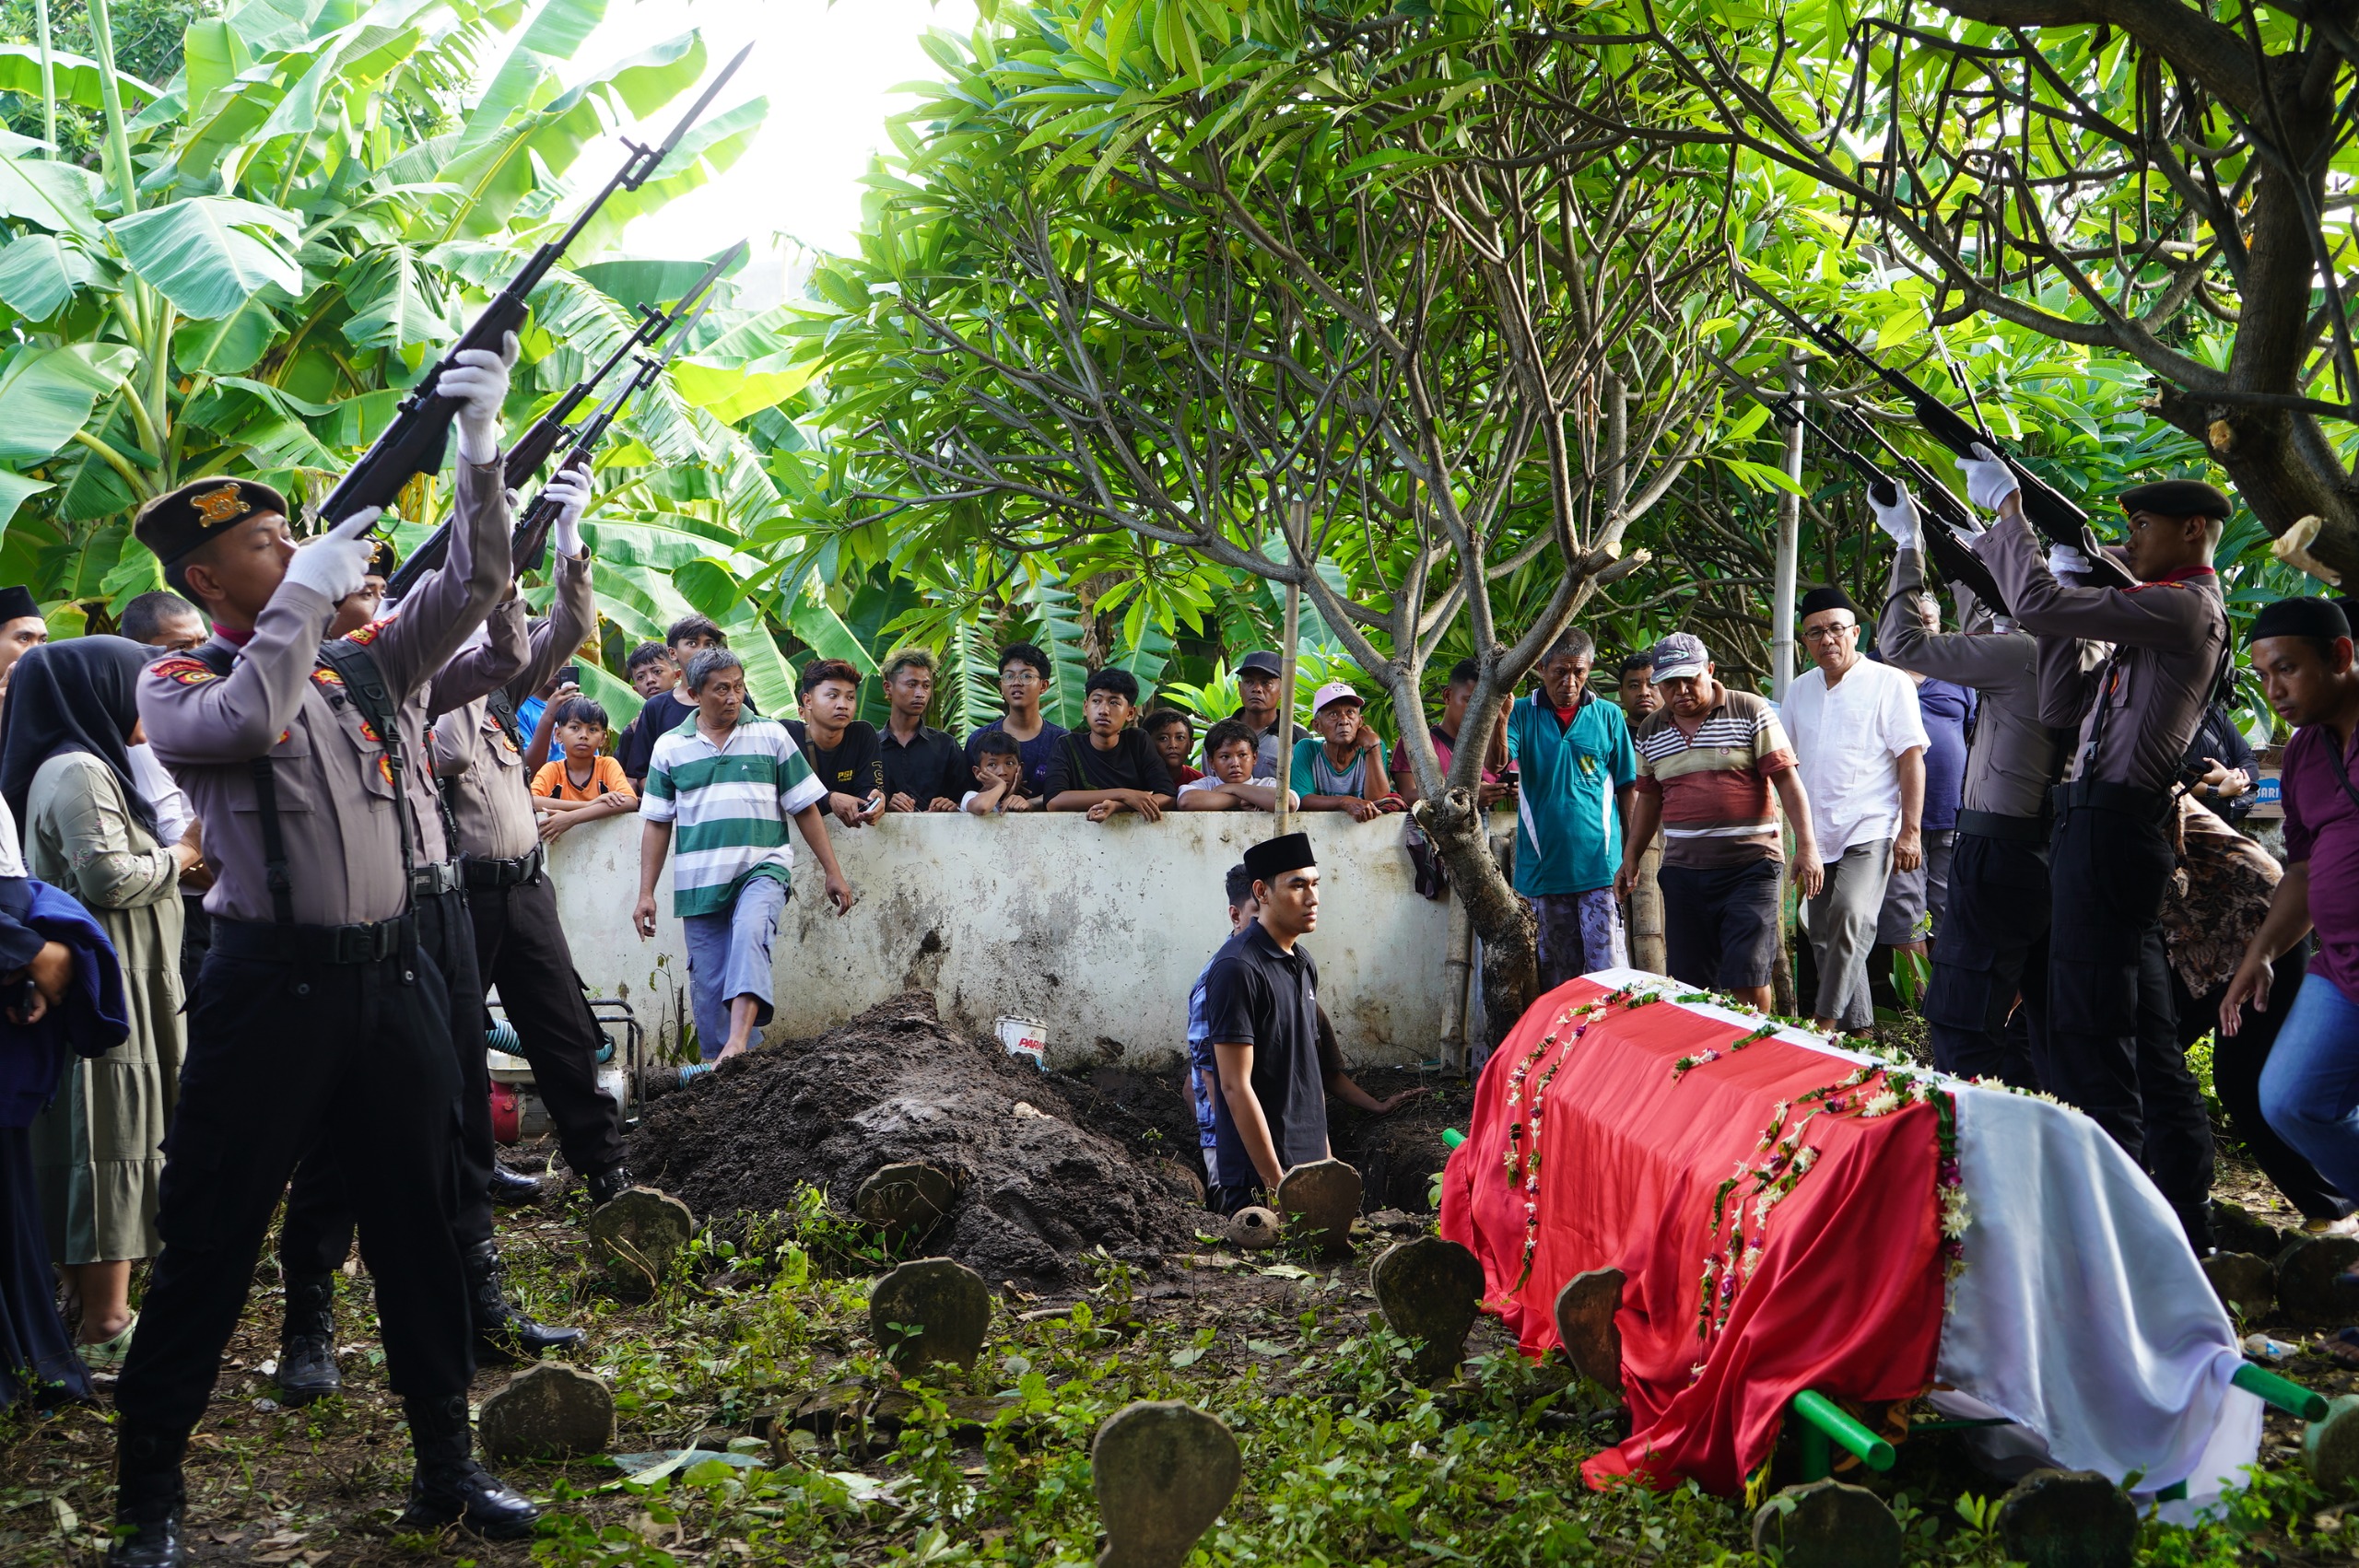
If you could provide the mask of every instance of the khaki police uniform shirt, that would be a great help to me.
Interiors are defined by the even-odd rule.
[[[451,800],[463,856],[506,860],[530,854],[540,839],[522,751],[490,711],[485,694],[501,685],[512,695],[535,693],[579,649],[596,618],[589,557],[556,556],[556,594],[549,617],[526,638],[521,602],[501,606],[493,615],[490,649],[503,657],[490,669],[497,678],[480,692],[445,706],[440,687],[434,701],[436,770],[452,780]]]
[[[2047,724],[2079,727],[2071,776],[2162,792],[2174,783],[2208,701],[2229,631],[2216,578],[2208,571],[2179,581],[2143,583],[2129,589],[2068,586],[2048,570],[2043,550],[2024,518],[2001,516],[1975,544],[2023,628],[2037,636],[2042,719]],[[2092,661],[2077,639],[2113,644],[2110,661]],[[2103,732],[2094,759],[2087,755],[2088,741],[2102,720]]]
[[[1904,548],[1896,554],[1877,639],[1884,657],[1898,668],[1974,688],[1978,697],[1962,796],[1963,809],[2025,819],[2045,814],[2047,791],[2058,775],[2054,733],[2040,719],[2036,638],[2027,632],[1987,630],[1992,617],[1966,588],[1957,586],[1960,633],[1926,633],[1918,618],[1914,600],[1924,591],[1923,560],[1917,551]]]
[[[393,919],[407,907],[399,825],[386,746],[330,672],[317,668],[316,653],[335,605],[314,591],[287,582],[273,595],[227,677],[193,656],[166,657],[144,670],[137,687],[140,715],[155,754],[169,767],[205,824],[205,856],[216,877],[204,906],[216,919],[274,921],[251,759],[270,755],[297,923],[331,927]],[[458,463],[451,562],[410,596],[401,614],[352,633],[350,640],[368,645],[390,695],[402,704],[442,665],[489,609],[508,580],[508,512],[498,458],[486,464]],[[427,759],[417,752],[405,760],[422,772]],[[217,633],[208,649],[231,648]]]

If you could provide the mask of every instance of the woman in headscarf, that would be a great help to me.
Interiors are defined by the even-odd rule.
[[[164,1135],[175,1104],[182,1052],[180,874],[201,859],[194,827],[180,844],[158,844],[153,808],[136,785],[128,748],[142,740],[134,692],[149,650],[121,638],[93,637],[48,644],[27,654],[11,673],[7,703],[0,711],[0,795],[19,824],[29,873],[77,898],[105,930],[119,956],[131,1027],[127,1039],[100,1058],[70,1063],[55,1098],[32,1128],[36,1176],[51,1253],[79,1307],[78,1349],[93,1369],[111,1370],[128,1349],[135,1319],[127,1300],[131,1264],[161,1251],[156,1223]]]

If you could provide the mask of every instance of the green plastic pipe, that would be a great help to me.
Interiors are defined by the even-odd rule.
[[[1441,1139],[1447,1149],[1453,1150],[1465,1141],[1467,1136],[1461,1131],[1455,1129],[1445,1129],[1441,1134]]]
[[[1892,1445],[1877,1436],[1825,1397],[1813,1390],[1804,1389],[1795,1396],[1792,1409],[1813,1427],[1879,1472],[1891,1469],[1895,1457]]]
[[[2232,1385],[2252,1394],[2272,1406],[2301,1420],[2314,1422],[2324,1419],[2330,1408],[2326,1398],[2248,1361],[2239,1365],[2232,1377]]]

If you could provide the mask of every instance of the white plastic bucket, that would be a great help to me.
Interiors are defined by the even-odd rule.
[[[1045,1054],[1047,1040],[1047,1026],[1039,1022],[1011,1015],[1002,1015],[996,1021],[996,1032],[1001,1042],[1010,1056],[1028,1061],[1042,1071],[1046,1071]]]

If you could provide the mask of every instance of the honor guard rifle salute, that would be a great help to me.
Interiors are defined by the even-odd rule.
[[[2075,586],[2059,579],[2090,565],[2063,544],[2045,562],[2024,512],[2017,476],[1981,450],[1959,462],[1972,503],[2000,515],[1974,546],[2021,627],[2037,637],[2042,720],[2076,728],[2069,781],[2054,789],[2048,984],[2048,1053],[2041,1068],[2046,1088],[2090,1116],[2152,1175],[2201,1255],[2209,1249],[2212,1146],[2205,1105],[2178,1049],[2159,912],[2176,862],[2169,830],[2181,762],[2229,654],[2226,618],[2211,558],[2231,505],[2220,490],[2196,480],[2140,485],[2119,497],[2128,521],[2125,563],[2136,581],[2123,588]],[[2102,662],[2084,659],[2081,639],[2111,645]]]
[[[397,724],[405,757],[404,791],[417,851],[411,877],[412,907],[420,942],[449,991],[449,1039],[461,1080],[453,1228],[465,1269],[476,1356],[482,1360],[532,1359],[579,1341],[581,1330],[539,1325],[513,1309],[505,1297],[503,1267],[494,1235],[491,1186],[496,1171],[477,940],[459,858],[434,776],[428,723],[440,707],[476,699],[506,679],[521,652],[522,613],[511,584],[491,620],[513,619],[520,632],[515,649],[475,639],[428,681],[417,684],[399,703]],[[342,1388],[334,1347],[334,1279],[352,1246],[353,1213],[333,1151],[316,1146],[299,1166],[288,1195],[278,1249],[287,1296],[276,1383],[289,1405],[307,1405]],[[454,528],[446,561],[410,595],[417,604],[431,604],[452,578],[470,579],[480,560],[505,572],[510,544],[503,509],[499,534]],[[372,610],[376,600],[365,592],[346,601],[330,636],[371,645],[407,608],[395,605],[386,619],[351,629],[344,622],[363,601]],[[553,477],[550,490],[576,511],[586,496],[586,480],[570,473]],[[370,576],[392,576],[391,550],[381,545]]]
[[[1962,1077],[1996,1077],[2023,1089],[2040,1088],[2036,1062],[2047,1051],[2049,791],[2060,772],[2057,733],[2040,720],[2036,638],[2017,628],[2001,605],[1984,604],[1962,583],[1954,582],[1960,632],[1946,635],[1925,629],[1916,603],[1926,590],[1921,518],[1905,488],[1884,506],[1871,488],[1868,500],[1879,524],[1897,546],[1878,638],[1882,654],[1896,667],[1973,688],[1980,698],[1974,718],[1942,930],[1931,952],[1931,977],[1920,1005],[1937,1067]],[[2032,1047],[2027,1057],[2004,1044],[2005,1024],[2019,995]]]
[[[596,1059],[603,1036],[584,998],[546,870],[515,717],[517,698],[536,692],[597,626],[590,561],[579,528],[590,494],[587,475],[566,468],[551,478],[548,493],[564,500],[551,531],[556,593],[547,620],[528,634],[522,600],[511,598],[494,610],[487,627],[498,678],[487,690],[436,685],[431,700],[437,767],[444,776],[466,883],[476,966],[483,983],[496,987],[557,1129],[567,1164],[584,1178],[594,1203],[608,1201],[629,1185],[615,1099],[596,1081]],[[520,1350],[537,1352],[549,1332],[525,1323]],[[478,1293],[480,1306],[504,1312],[496,1288]],[[482,992],[469,1001],[481,1051]],[[478,1328],[498,1340],[499,1328],[479,1316]]]
[[[353,679],[370,675],[395,708],[434,675],[491,607],[509,578],[498,424],[513,337],[503,354],[472,348],[454,354],[435,392],[456,408],[455,529],[474,544],[464,576],[444,572],[366,639],[322,647],[339,602],[363,587],[373,505],[299,550],[290,537],[284,497],[254,482],[216,479],[184,486],[148,505],[135,527],[173,586],[209,614],[216,635],[189,656],[164,658],[141,675],[138,705],[148,738],[206,823],[213,942],[203,970],[162,1183],[158,1225],[164,1241],[120,1384],[115,1568],[172,1568],[183,1561],[182,1459],[249,1291],[256,1253],[289,1174],[315,1145],[334,1156],[373,1279],[391,1386],[404,1399],[417,1467],[398,1528],[428,1531],[453,1522],[489,1537],[527,1535],[537,1510],[475,1463],[466,1396],[472,1367],[465,1271],[452,1225],[452,1135],[460,1093],[444,980],[422,945],[410,886],[419,850],[399,797],[409,765],[400,729],[368,718]]]

